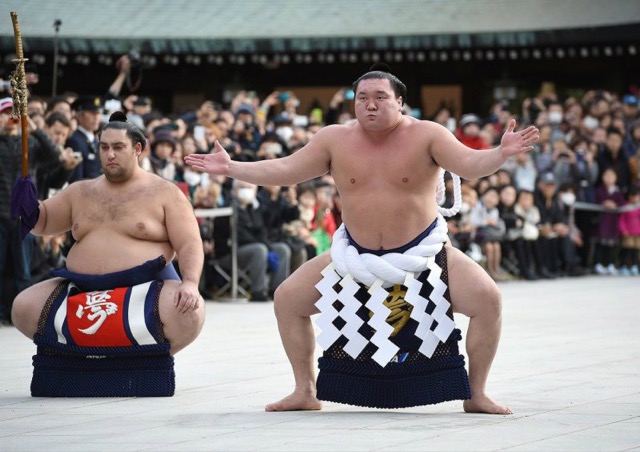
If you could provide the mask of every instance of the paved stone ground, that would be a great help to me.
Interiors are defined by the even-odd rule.
[[[563,450],[640,450],[640,335],[637,328],[640,317],[640,278],[592,277],[547,281],[502,283],[504,298],[503,338],[490,381],[490,391],[495,398],[508,404],[517,413],[511,416],[494,416],[462,413],[461,402],[398,410],[374,410],[329,403],[319,412],[263,413],[264,405],[289,393],[293,380],[279,340],[271,303],[257,305],[239,301],[207,302],[207,323],[198,341],[176,356],[177,388],[174,398],[52,399],[30,398],[31,356],[36,348],[12,327],[0,327],[0,451],[43,450],[192,451],[203,450]],[[465,332],[467,320],[459,316],[457,323]]]

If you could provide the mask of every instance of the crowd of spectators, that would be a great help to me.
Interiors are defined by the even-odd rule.
[[[533,151],[510,158],[497,173],[478,180],[463,180],[461,212],[448,220],[450,241],[480,263],[495,280],[552,278],[593,273],[637,276],[640,247],[640,209],[620,207],[640,202],[640,114],[637,94],[592,90],[576,98],[546,89],[520,104],[498,98],[486,115],[477,112],[462,114],[458,122],[454,111],[443,105],[430,119],[450,129],[465,144],[479,150],[498,145],[509,118],[516,117],[520,127],[534,124],[540,129],[540,139]],[[130,64],[125,56],[119,60],[117,77],[104,96],[80,96],[73,92],[49,99],[31,96],[28,107],[34,152],[39,152],[30,169],[42,200],[71,182],[99,175],[96,132],[111,112],[121,109],[145,131],[149,141],[140,162],[143,168],[178,184],[197,209],[233,206],[238,244],[238,265],[242,269],[252,301],[269,300],[278,284],[302,263],[330,247],[332,235],[341,222],[341,200],[330,175],[292,187],[263,187],[197,172],[183,164],[183,158],[192,153],[211,153],[216,140],[237,160],[248,161],[281,158],[297,151],[323,126],[351,121],[353,92],[338,90],[326,107],[302,111],[295,92],[273,92],[263,96],[251,90],[241,90],[226,104],[215,98],[182,112],[163,112],[154,108],[153,99],[139,95],[120,95]],[[18,252],[5,233],[2,239],[2,316],[6,321],[10,297],[7,282],[29,283],[25,267],[30,269],[32,283],[46,276],[46,268],[62,265],[72,237],[29,238]],[[231,267],[229,217],[199,219],[207,259],[200,290],[207,296],[223,282],[215,269]],[[7,98],[0,100],[0,155],[16,159],[19,140],[17,123],[7,115],[12,102]],[[0,171],[4,200],[19,173]],[[3,229],[9,220],[8,204],[4,203],[1,212]],[[15,255],[24,254],[21,262]]]

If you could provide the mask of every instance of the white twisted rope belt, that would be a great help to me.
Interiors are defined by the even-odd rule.
[[[454,185],[454,205],[449,209],[440,208],[435,228],[417,245],[402,253],[390,253],[380,256],[369,253],[359,254],[356,248],[349,244],[344,223],[334,234],[330,252],[332,261],[322,272],[323,278],[315,287],[322,294],[316,305],[320,312],[315,324],[322,330],[316,340],[325,351],[343,335],[349,339],[343,350],[355,359],[364,349],[369,341],[357,331],[365,323],[356,313],[363,303],[354,297],[359,288],[358,282],[368,287],[369,298],[365,305],[373,314],[367,322],[376,331],[370,341],[379,348],[371,357],[383,367],[397,356],[399,349],[389,338],[394,329],[385,321],[391,312],[383,303],[390,293],[383,289],[398,284],[408,287],[404,300],[413,306],[410,317],[419,323],[414,334],[424,340],[418,351],[428,357],[432,356],[439,342],[445,342],[455,327],[453,320],[446,315],[451,305],[443,296],[448,286],[440,279],[442,270],[435,261],[435,255],[440,252],[447,238],[447,226],[442,214],[450,216],[458,212],[460,204],[460,178],[452,174]],[[431,270],[427,279],[433,288],[428,300],[420,295],[422,283],[414,277],[427,269]],[[441,176],[437,192],[437,200],[440,205],[444,200],[444,171]],[[340,330],[333,323],[338,316],[346,322]],[[430,315],[426,312],[429,300],[437,306]],[[337,300],[344,306],[339,312],[334,306]],[[335,289],[336,283],[343,287],[338,293]],[[435,323],[436,329],[430,329]]]
[[[402,253],[393,252],[380,256],[369,253],[359,254],[356,248],[349,242],[344,224],[339,227],[334,234],[330,253],[336,272],[342,276],[351,274],[355,280],[370,287],[377,279],[383,280],[382,287],[386,288],[398,284],[404,284],[407,272],[418,273],[426,270],[428,266],[428,258],[437,254],[442,248],[444,243],[447,239],[447,225],[443,217],[439,214],[436,220],[437,224],[430,234],[417,245]]]

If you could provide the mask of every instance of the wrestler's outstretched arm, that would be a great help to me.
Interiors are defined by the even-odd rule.
[[[192,154],[184,158],[185,163],[197,170],[206,172],[213,175],[223,175],[262,186],[269,185],[279,185],[283,186],[294,185],[322,175],[329,171],[331,161],[329,148],[333,128],[343,126],[327,126],[316,133],[309,143],[291,155],[283,158],[264,160],[253,162],[240,162],[231,160],[226,150],[216,140],[214,153],[208,154]]]
[[[32,234],[41,236],[48,235],[57,235],[69,231],[72,226],[72,206],[74,197],[80,195],[82,188],[86,182],[84,181],[79,181],[70,185],[52,197],[38,203],[40,212],[38,220],[35,226],[31,231]]]
[[[180,189],[173,184],[167,184],[167,192],[164,197],[165,201],[164,206],[166,225],[169,241],[176,253],[179,264],[182,281],[175,293],[174,303],[179,312],[183,313],[197,309],[200,296],[198,287],[204,261],[204,251],[198,225],[191,204]]]
[[[534,125],[520,131],[514,131],[516,124],[515,119],[511,119],[501,140],[501,144],[496,148],[484,150],[475,150],[464,145],[446,128],[436,123],[431,123],[424,129],[428,129],[431,156],[441,167],[466,179],[475,179],[495,173],[509,157],[532,150],[533,144],[539,140],[539,131]]]

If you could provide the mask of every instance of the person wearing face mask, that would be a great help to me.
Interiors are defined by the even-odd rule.
[[[562,104],[559,102],[553,101],[548,105],[547,110],[548,121],[552,128],[550,140],[553,142],[558,138],[564,138],[565,132],[563,129],[564,111]]]
[[[594,132],[595,130],[599,125],[599,121],[597,118],[590,115],[586,115],[583,119],[582,123],[582,127],[584,131],[586,134],[590,134]]]
[[[251,280],[251,296],[250,301],[270,301],[275,288],[287,278],[290,272],[291,250],[285,242],[273,242],[268,239],[268,220],[264,208],[257,199],[257,186],[250,183],[234,180],[231,191],[231,205],[234,210],[234,219],[236,227],[238,248],[237,253],[238,266],[247,272]],[[214,231],[215,254],[222,268],[226,270],[231,270],[231,260],[229,242],[230,235],[229,230],[228,218],[222,218],[215,222]]]
[[[554,111],[550,110],[549,113],[549,122],[554,125],[559,125],[562,121],[562,111]],[[556,104],[559,105],[561,104]]]
[[[273,121],[274,125],[274,131],[286,144],[290,140],[293,135],[292,120],[288,113],[284,112],[275,117]]]
[[[571,276],[581,273],[577,265],[578,261],[574,243],[571,236],[571,228],[569,222],[568,211],[562,203],[558,191],[557,181],[552,172],[541,174],[536,193],[536,205],[540,212],[539,241],[543,262],[540,271],[540,275],[547,278],[552,278],[564,274]]]

